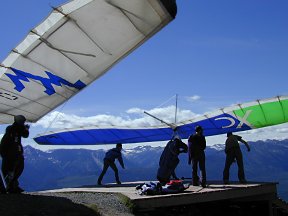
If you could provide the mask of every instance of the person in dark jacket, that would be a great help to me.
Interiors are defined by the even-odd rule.
[[[22,173],[24,169],[24,159],[23,148],[21,140],[22,137],[27,138],[29,135],[29,125],[25,125],[26,118],[22,115],[18,115],[14,117],[14,123],[6,128],[6,132],[2,138],[0,146],[0,154],[2,158],[2,172],[6,182],[7,188],[6,187],[7,192],[12,193],[20,193],[24,191],[23,189],[19,187],[19,183],[18,180]]]
[[[204,135],[203,134],[203,128],[200,126],[196,126],[195,131],[196,133],[188,138],[188,150],[189,148],[188,157],[188,164],[191,164],[192,161],[192,182],[194,186],[199,186],[200,182],[200,179],[198,175],[198,164],[200,169],[202,177],[201,184],[202,187],[206,187],[206,175],[205,158],[205,154],[204,150],[206,149],[206,140]]]
[[[240,148],[239,141],[243,143],[244,143],[247,148],[248,152],[250,151],[250,147],[246,141],[242,139],[242,137],[237,135],[233,135],[231,131],[227,133],[227,138],[225,144],[225,150],[226,156],[225,165],[223,173],[223,180],[224,184],[229,184],[229,172],[231,164],[236,160],[238,167],[238,178],[241,184],[242,183],[247,183],[245,176],[244,170],[243,159],[242,153]]]
[[[174,179],[178,179],[175,173],[175,170],[179,162],[178,154],[183,153],[187,153],[188,149],[187,145],[181,141],[180,137],[177,136],[168,142],[161,155],[159,163],[159,167],[157,173],[157,178],[159,182],[163,185],[164,185],[171,180],[170,179],[171,175]]]
[[[119,176],[117,167],[115,163],[115,159],[119,159],[118,160],[123,169],[125,169],[125,167],[124,165],[121,150],[122,152],[122,144],[120,143],[119,142],[116,146],[116,148],[111,149],[105,154],[104,161],[103,169],[98,179],[98,185],[102,185],[102,180],[108,168],[111,167],[113,170],[115,174],[115,177],[117,184],[121,184],[121,181],[119,180]]]

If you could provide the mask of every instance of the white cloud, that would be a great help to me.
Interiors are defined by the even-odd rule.
[[[194,102],[200,99],[201,97],[199,95],[196,95],[192,96],[186,97],[187,101],[192,102]]]
[[[132,108],[128,110],[127,109],[126,113],[131,114],[143,114],[144,112],[144,110],[139,108]]]
[[[59,129],[68,128],[80,127],[96,125],[99,126],[109,126],[114,125],[125,126],[130,124],[132,120],[128,119],[123,119],[122,117],[105,114],[102,114],[94,116],[86,117],[82,117],[75,115],[70,115],[56,111],[55,111],[44,117],[36,123],[35,122],[34,126],[41,126],[45,128]]]
[[[137,108],[131,108],[125,112],[131,114],[139,114],[139,116],[135,118],[131,118],[130,116],[126,116],[122,117],[113,115],[103,114],[87,117],[83,117],[75,115],[70,115],[56,111],[53,112],[47,115],[32,126],[40,126],[44,128],[55,129],[71,128],[87,126],[114,126],[137,127],[142,127],[159,125],[162,123],[149,115],[144,114],[144,110]],[[175,106],[167,106],[169,107],[150,109],[152,110],[147,110],[148,113],[168,123],[174,123],[175,119]],[[194,113],[189,110],[185,110],[177,109],[177,122],[193,118],[198,115]]]
[[[288,136],[288,126],[285,128],[278,128],[277,127],[276,132],[283,133],[287,133]]]

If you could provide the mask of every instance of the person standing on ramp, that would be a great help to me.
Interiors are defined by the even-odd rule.
[[[22,143],[20,138],[27,138],[29,135],[29,125],[25,124],[26,118],[22,115],[18,115],[14,117],[14,123],[6,128],[5,134],[2,138],[0,146],[0,154],[2,158],[2,172],[5,179],[6,187],[7,185],[6,191],[9,193],[20,193],[24,191],[19,185],[18,179],[21,175],[24,169],[24,155]],[[2,193],[3,191],[3,185],[2,187]]]
[[[188,164],[191,164],[192,161],[192,176],[193,186],[199,186],[200,182],[200,179],[198,175],[198,164],[200,169],[202,177],[201,181],[201,185],[202,187],[206,187],[206,175],[205,158],[205,154],[204,150],[206,149],[206,140],[204,135],[203,134],[203,128],[200,126],[196,126],[195,131],[196,133],[192,135],[188,138],[188,149],[189,147],[188,156]]]
[[[227,138],[225,144],[225,148],[226,158],[225,165],[223,173],[223,183],[225,184],[229,184],[229,170],[231,165],[235,160],[236,159],[238,167],[238,178],[240,182],[244,184],[247,183],[245,176],[244,169],[243,158],[241,150],[238,141],[244,143],[247,148],[248,152],[250,151],[250,147],[246,141],[242,139],[242,137],[237,135],[233,135],[231,131],[227,133]]]
[[[122,144],[120,143],[119,142],[116,146],[116,148],[111,149],[105,154],[104,161],[103,169],[98,179],[98,185],[102,185],[102,180],[108,168],[111,167],[113,170],[115,174],[115,177],[117,184],[121,184],[121,180],[120,182],[119,177],[118,169],[115,163],[115,159],[119,159],[118,160],[123,169],[125,169],[125,167],[124,165],[121,150],[122,152]]]

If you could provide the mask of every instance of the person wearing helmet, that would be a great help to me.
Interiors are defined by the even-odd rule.
[[[2,167],[1,167],[3,175],[5,179],[6,185],[7,185],[6,192],[11,193],[20,193],[24,191],[19,185],[18,179],[21,175],[24,169],[24,161],[23,148],[21,140],[22,137],[27,138],[29,135],[29,125],[25,125],[26,118],[22,115],[18,115],[14,117],[14,123],[7,127],[4,135],[1,140],[0,147],[0,154],[2,158]]]
[[[204,150],[206,149],[206,140],[204,135],[203,134],[203,128],[200,126],[196,126],[195,130],[195,134],[191,135],[188,139],[188,164],[191,164],[192,161],[192,182],[194,186],[199,186],[200,182],[200,179],[198,175],[198,164],[201,172],[201,185],[202,187],[206,187],[206,175],[205,158],[205,154]]]
[[[125,169],[121,151],[122,151],[122,144],[117,142],[116,147],[117,148],[113,148],[107,151],[104,158],[103,165],[103,169],[98,179],[97,183],[98,185],[102,185],[102,180],[108,168],[110,167],[113,169],[115,176],[115,177],[117,184],[121,184],[119,177],[118,169],[115,163],[115,159],[119,159],[118,160],[123,169]]]
[[[229,171],[230,167],[235,160],[236,160],[238,168],[238,178],[240,182],[244,184],[247,183],[245,176],[244,169],[243,158],[239,143],[239,141],[243,143],[244,143],[247,148],[248,152],[250,151],[250,147],[246,141],[242,139],[242,137],[237,135],[233,135],[231,131],[227,133],[227,138],[225,144],[225,150],[226,156],[225,165],[223,173],[223,180],[224,184],[229,184]]]

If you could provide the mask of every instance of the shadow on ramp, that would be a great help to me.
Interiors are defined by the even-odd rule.
[[[87,207],[83,205],[72,202],[70,199],[65,198],[46,195],[17,194],[2,194],[0,197],[0,216],[12,216],[35,215],[56,216],[54,215],[69,216],[74,215],[96,216],[100,214]]]

